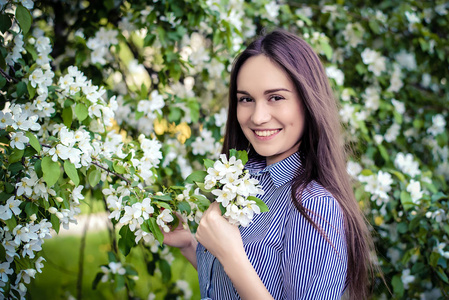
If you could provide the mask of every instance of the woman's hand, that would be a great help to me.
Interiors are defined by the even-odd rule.
[[[243,245],[239,229],[236,225],[231,225],[221,214],[219,203],[214,202],[203,215],[196,234],[197,240],[213,255],[218,259],[223,266],[226,273],[229,277],[237,290],[241,299],[249,299],[272,300],[273,299],[256,272],[247,257]]]
[[[221,214],[219,203],[213,202],[203,215],[196,233],[196,238],[211,254],[218,258],[222,265],[226,259],[230,256],[246,255],[243,246],[243,244],[238,227],[229,223]]]
[[[179,223],[177,227],[173,230],[166,232],[162,230],[163,236],[164,234],[164,239],[163,243],[169,246],[179,248],[181,252],[189,261],[196,269],[197,267],[196,252],[197,242],[195,238],[191,232],[188,226],[184,221],[181,215],[177,214],[178,220],[179,218]]]

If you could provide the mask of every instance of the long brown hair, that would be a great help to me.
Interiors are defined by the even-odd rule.
[[[336,101],[333,95],[323,66],[318,56],[308,44],[297,36],[283,30],[275,30],[258,38],[249,45],[235,60],[231,74],[229,92],[229,109],[222,153],[228,154],[230,149],[246,150],[249,144],[237,120],[237,76],[241,67],[248,58],[259,55],[264,55],[269,58],[286,72],[294,84],[303,103],[305,111],[305,128],[298,151],[301,155],[301,159],[304,170],[292,183],[292,199],[299,212],[318,230],[322,233],[301,202],[301,194],[308,184],[313,181],[318,182],[332,194],[341,206],[344,216],[345,234],[347,246],[348,260],[347,276],[349,299],[366,299],[370,296],[369,281],[374,277],[373,273],[374,267],[371,257],[374,252],[373,242],[365,220],[356,200],[352,188],[346,169],[346,154],[341,136],[341,125]],[[258,155],[254,151],[250,151],[249,156]]]

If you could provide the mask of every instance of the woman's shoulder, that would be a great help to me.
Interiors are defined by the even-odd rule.
[[[320,216],[320,218],[338,220],[343,220],[343,212],[341,206],[337,200],[329,191],[316,181],[311,181],[306,187],[303,191],[301,195],[299,195],[301,205],[308,211],[310,215]],[[296,215],[300,213],[292,201],[290,210],[290,214]]]

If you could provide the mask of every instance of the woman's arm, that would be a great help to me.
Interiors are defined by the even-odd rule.
[[[254,269],[249,260],[244,249],[243,244],[238,227],[229,223],[221,214],[218,202],[213,202],[204,214],[202,218],[196,234],[198,241],[213,255],[219,260],[228,276],[242,299],[273,299]]]
[[[197,241],[194,236],[190,231],[186,223],[182,222],[181,217],[178,227],[171,231],[167,233],[167,232],[162,231],[164,235],[164,244],[173,247],[179,248],[181,252],[193,266],[197,269],[197,260],[196,255]]]

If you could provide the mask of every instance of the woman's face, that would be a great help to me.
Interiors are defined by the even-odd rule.
[[[237,76],[237,119],[246,137],[258,154],[266,157],[268,166],[289,156],[298,150],[299,142],[304,130],[305,116],[302,102],[291,79],[281,68],[264,55],[260,55],[249,58],[242,66]]]

